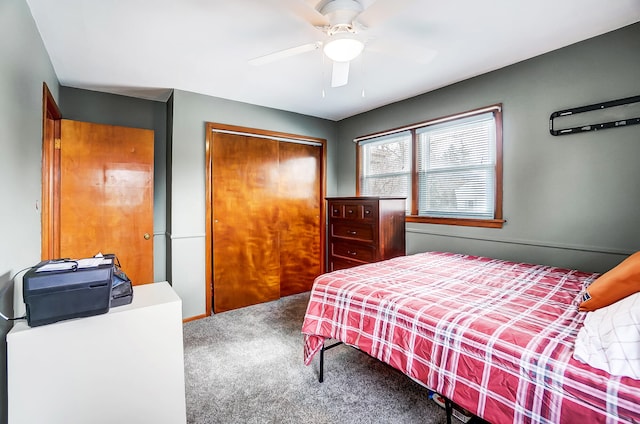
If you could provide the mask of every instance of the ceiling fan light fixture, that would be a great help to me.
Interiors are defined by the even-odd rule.
[[[339,37],[341,38],[335,38],[325,44],[323,50],[326,56],[330,58],[331,60],[339,62],[348,62],[359,56],[363,50],[364,44],[359,39]]]

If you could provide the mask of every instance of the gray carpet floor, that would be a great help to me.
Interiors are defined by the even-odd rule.
[[[446,422],[444,410],[428,398],[428,390],[392,368],[348,346],[339,346],[325,353],[325,383],[318,383],[319,354],[309,367],[303,364],[303,338],[300,331],[310,293],[302,293],[275,301],[217,314],[184,324],[184,342],[187,420],[188,424],[221,423],[360,423],[407,423],[440,424]]]

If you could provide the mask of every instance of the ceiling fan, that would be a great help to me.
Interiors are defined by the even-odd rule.
[[[348,81],[350,62],[361,54],[366,45],[361,34],[390,16],[396,11],[400,10],[412,0],[313,0],[317,4],[313,7],[299,0],[290,0],[288,3],[297,14],[324,33],[324,39],[282,50],[251,59],[249,63],[253,65],[261,65],[285,58],[312,51],[322,48],[324,53],[333,63],[331,86],[336,87],[346,85]]]

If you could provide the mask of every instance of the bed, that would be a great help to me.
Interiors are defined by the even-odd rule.
[[[304,339],[304,361],[307,366],[329,338],[352,346],[401,371],[414,380],[491,423],[640,423],[640,380],[625,376],[615,376],[573,358],[574,344],[587,313],[578,311],[584,290],[598,278],[599,274],[539,265],[511,262],[483,257],[440,252],[426,252],[324,274],[317,278],[312,289],[302,328]]]

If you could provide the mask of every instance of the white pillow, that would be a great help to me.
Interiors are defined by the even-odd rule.
[[[640,291],[624,298],[608,306],[587,313],[583,327],[579,330],[575,344],[574,358],[593,367],[600,369],[617,376],[626,376],[636,379],[640,379]]]

